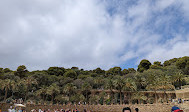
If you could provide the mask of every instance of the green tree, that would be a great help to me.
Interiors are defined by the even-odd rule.
[[[122,104],[122,92],[125,86],[125,81],[123,77],[119,76],[118,75],[114,81],[115,88],[119,91],[120,97],[120,104]]]
[[[60,93],[60,89],[58,85],[57,87],[57,84],[54,83],[50,85],[47,90],[47,95],[50,95],[51,97],[51,102],[53,105],[54,95],[55,94],[56,94]]]
[[[164,99],[167,103],[168,101],[167,97],[168,99],[168,97],[166,93],[167,90],[172,90],[176,88],[171,84],[171,82],[170,78],[171,80],[170,76],[167,75],[163,73],[159,78],[160,78],[160,80],[159,84],[160,82],[159,89],[162,89],[164,92]]]
[[[70,97],[74,95],[76,91],[77,87],[72,83],[69,83],[65,85],[63,91],[63,92],[67,94],[69,98],[69,102],[70,101]]]
[[[0,86],[2,90],[5,90],[4,103],[6,101],[8,90],[12,89],[10,88],[13,87],[15,82],[14,81],[9,79],[4,79],[6,80],[0,80]]]
[[[146,76],[147,85],[146,88],[148,90],[153,90],[155,94],[155,100],[157,104],[157,91],[160,87],[161,85],[160,80],[161,82],[160,76],[164,73],[160,70],[156,70],[150,69],[152,70],[145,71],[145,73],[144,73]]]
[[[136,73],[136,70],[133,68],[128,68],[129,73]]]
[[[4,71],[4,73],[12,72],[13,71],[8,68],[6,68],[2,71]]]
[[[184,82],[184,76],[181,72],[177,72],[176,74],[172,76],[172,82],[174,83],[178,82],[179,83],[179,87],[181,90],[182,82],[183,80]]]
[[[35,85],[38,84],[36,79],[34,77],[30,76],[27,77],[21,80],[20,84],[26,85],[25,86],[26,88],[25,101],[27,100],[29,90],[34,83]]]
[[[46,100],[45,95],[46,97],[48,87],[43,85],[44,86],[39,87],[41,88],[36,91],[36,96],[38,96],[42,95],[42,98],[44,102]]]
[[[65,72],[64,76],[67,77],[73,78],[76,79],[77,77],[77,73],[73,70],[67,70],[69,71]]]
[[[124,69],[122,72],[122,75],[126,75],[129,74],[129,70],[128,69]]]
[[[140,104],[141,104],[141,99],[143,101],[147,100],[147,97],[143,94],[141,92],[137,92],[132,95],[132,100],[137,100],[137,103]]]
[[[114,81],[113,79],[108,79],[106,83],[105,84],[105,88],[110,90],[111,92],[111,104],[113,104],[114,94],[113,88],[114,89],[115,88]]]
[[[105,71],[98,67],[98,69],[97,67],[94,71],[93,69],[93,72],[99,74],[104,74],[105,72]]]
[[[151,64],[148,60],[144,59],[143,59],[138,66],[138,67],[137,71],[142,72],[145,70],[148,70],[150,68]]]
[[[60,76],[58,75],[63,76],[64,72],[65,74],[65,69],[62,67],[50,67],[47,71],[49,75],[53,75]]]
[[[18,67],[16,73],[15,71],[15,75],[20,77],[21,78],[26,77],[26,76],[28,72],[28,71],[25,65],[22,65]]]
[[[90,84],[86,82],[82,85],[81,91],[82,89],[82,92],[86,99],[86,102],[89,103],[89,95],[92,88]]]

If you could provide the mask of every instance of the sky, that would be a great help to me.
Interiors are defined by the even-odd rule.
[[[142,59],[147,59],[152,63],[155,61],[161,61],[162,63],[166,60],[185,56],[189,56],[189,0],[0,0],[0,67],[6,68],[7,67],[14,70],[20,65],[25,65],[28,70],[40,70],[47,69],[51,66],[55,66],[68,68],[75,66],[88,70],[99,67],[106,70],[112,67],[119,66],[123,69],[126,68],[136,68]]]

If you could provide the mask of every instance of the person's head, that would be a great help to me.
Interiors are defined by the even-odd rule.
[[[137,108],[134,109],[136,110],[134,111],[139,112],[139,109]]]
[[[125,109],[124,107],[122,112],[131,112],[131,109],[129,107],[125,107]]]

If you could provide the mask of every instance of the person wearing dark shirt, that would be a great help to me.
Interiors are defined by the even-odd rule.
[[[122,112],[131,112],[131,109],[129,107],[125,107],[125,109],[124,107]]]

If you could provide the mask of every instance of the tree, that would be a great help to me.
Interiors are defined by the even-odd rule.
[[[125,81],[125,85],[123,89],[129,91],[136,91],[137,90],[137,86],[134,80],[130,78],[127,78]],[[131,100],[131,96],[130,94],[130,98]]]
[[[149,67],[152,69],[162,69],[162,67],[161,62],[157,61],[156,61],[153,63],[154,64]]]
[[[50,95],[51,97],[51,102],[53,105],[54,95],[55,94],[61,93],[60,92],[59,86],[57,86],[57,84],[54,83],[50,85],[47,90],[47,95]]]
[[[184,75],[180,72],[179,72],[177,73],[176,74],[172,76],[172,82],[174,83],[178,82],[179,83],[179,87],[181,90],[182,82],[184,79]]]
[[[85,96],[87,104],[89,101],[89,97],[90,91],[92,88],[90,84],[86,82],[82,85],[81,91],[82,90],[83,95]]]
[[[13,71],[8,68],[6,68],[2,71],[4,71],[4,73],[12,72]]]
[[[133,68],[128,68],[129,73],[136,73],[136,70]]]
[[[152,70],[149,70],[145,72],[146,76],[147,85],[146,89],[149,90],[153,90],[155,94],[155,100],[157,104],[157,91],[160,87],[161,85],[160,80],[161,82],[160,77],[162,75],[162,71],[160,70],[156,70],[150,69]]]
[[[167,97],[166,91],[169,90],[175,89],[175,88],[171,83],[171,82],[170,78],[171,80],[170,76],[167,75],[163,73],[160,77],[160,80],[159,84],[160,82],[159,89],[163,89],[164,93],[164,98],[166,102],[168,102]]]
[[[65,69],[62,67],[49,67],[49,69],[47,71],[49,75],[53,75],[60,76],[58,75],[63,76],[64,72],[65,74]]]
[[[41,88],[36,91],[36,95],[38,96],[42,95],[42,98],[44,102],[46,100],[45,96],[47,93],[47,91],[48,87],[46,86],[41,86],[43,87],[39,87]]]
[[[164,68],[165,66],[169,66],[175,63],[178,59],[177,58],[173,58],[173,59],[168,60],[163,63]]]
[[[122,75],[126,75],[129,74],[129,70],[128,69],[124,69],[122,72]]]
[[[121,68],[119,67],[114,67],[112,68],[111,68],[107,71],[106,72],[107,75],[115,75],[113,76],[117,75],[121,75]]]
[[[63,92],[67,94],[69,98],[69,102],[70,101],[70,97],[74,95],[76,91],[77,87],[72,83],[69,83],[65,85],[63,91]]]
[[[137,100],[137,103],[140,104],[141,104],[141,100],[145,101],[146,99],[147,101],[147,97],[143,94],[141,92],[137,92],[133,94],[132,97],[133,100]]]
[[[4,79],[6,80],[0,80],[0,86],[2,90],[5,90],[4,103],[6,101],[8,90],[12,89],[10,88],[13,87],[15,82],[14,81],[9,79]]]
[[[22,65],[18,67],[16,73],[15,71],[15,75],[20,77],[21,78],[25,77],[26,76],[28,71],[25,65]]]
[[[113,79],[108,79],[106,83],[105,84],[105,88],[110,90],[111,92],[111,104],[113,104],[114,94],[113,89],[115,88],[114,81]]]
[[[138,67],[137,71],[142,72],[145,70],[148,70],[150,68],[151,64],[148,60],[144,59],[143,59],[138,66]]]
[[[2,77],[4,73],[3,68],[0,68],[0,79]]]
[[[105,72],[105,71],[98,67],[98,69],[97,67],[94,71],[93,69],[93,72],[99,74],[104,74]]]
[[[119,92],[120,96],[120,104],[122,104],[122,91],[125,86],[125,81],[123,77],[119,76],[118,75],[114,81],[115,87]]]
[[[25,101],[27,100],[29,90],[34,83],[36,85],[37,84],[37,80],[35,79],[33,78],[35,77],[29,76],[21,80],[20,84],[26,85],[25,86],[26,88]]]
[[[76,79],[77,78],[77,74],[74,70],[70,70],[66,72],[65,72],[64,76],[67,77],[73,78]]]
[[[102,77],[96,77],[94,80],[95,85],[97,89],[101,89],[105,87],[102,86],[104,85],[104,81]]]

